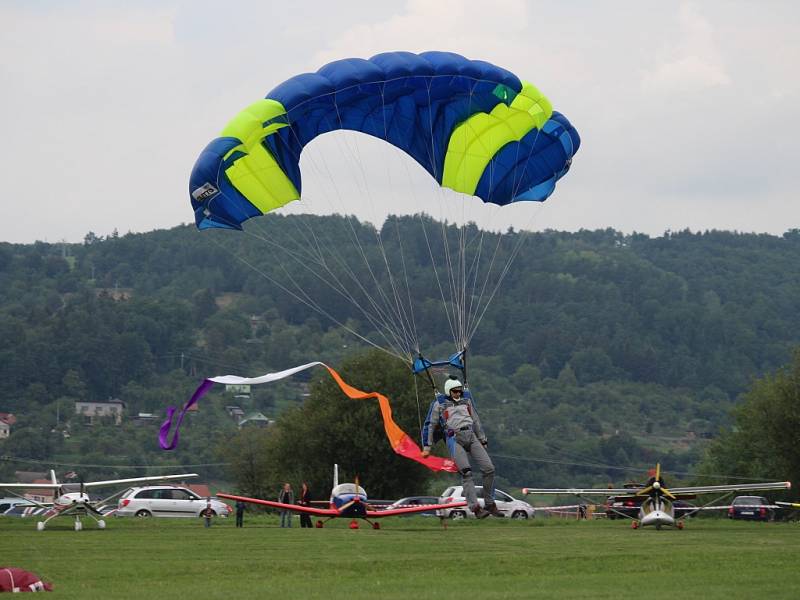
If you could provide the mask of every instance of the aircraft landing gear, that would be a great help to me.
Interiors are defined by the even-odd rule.
[[[358,520],[353,519],[349,524],[349,528],[352,529],[359,529],[359,525],[357,521]]]
[[[77,517],[76,517],[74,525],[74,529],[76,532],[82,530],[82,524],[79,518]]]
[[[634,520],[631,525],[632,529],[638,529],[640,525],[638,521]]]
[[[678,521],[676,525],[676,526],[679,530],[683,530],[684,528],[684,522],[682,521]]]
[[[315,524],[315,527],[318,528],[323,528],[324,525],[322,520],[317,520]]]
[[[41,521],[37,522],[37,530],[39,531],[43,531],[45,528],[45,522]]]

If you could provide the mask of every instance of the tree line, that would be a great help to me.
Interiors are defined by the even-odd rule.
[[[470,383],[496,445],[494,450],[508,482],[554,484],[622,477],[617,468],[659,458],[669,467],[685,470],[698,463],[709,440],[735,421],[730,411],[754,380],[786,365],[800,336],[800,230],[777,236],[717,231],[627,235],[610,230],[482,233],[501,265],[518,246],[518,253],[497,297],[488,309],[470,346]],[[0,411],[17,413],[21,422],[0,453],[25,458],[78,460],[87,450],[106,457],[120,456],[119,465],[225,463],[215,440],[234,434],[236,426],[223,408],[235,400],[221,391],[214,393],[187,430],[185,449],[166,457],[154,447],[152,431],[129,423],[110,434],[102,452],[82,437],[104,438],[101,425],[90,432],[69,413],[75,400],[123,399],[129,415],[147,412],[162,414],[166,405],[182,403],[201,377],[226,372],[253,376],[319,358],[335,365],[364,356],[364,344],[279,286],[289,272],[299,288],[325,296],[324,283],[290,260],[276,261],[275,245],[309,245],[308,222],[326,237],[317,252],[336,246],[351,263],[360,277],[381,260],[378,243],[389,256],[402,255],[423,346],[433,358],[452,352],[437,309],[436,284],[426,254],[431,251],[419,216],[390,218],[381,229],[343,217],[272,216],[261,219],[256,235],[220,231],[198,232],[188,225],[142,234],[99,236],[90,232],[82,244],[0,244]],[[310,401],[307,378],[254,390],[242,408],[288,419]],[[346,302],[331,297],[329,316],[377,339],[373,326]],[[415,401],[407,408],[412,431],[430,390],[412,377]],[[209,467],[210,476],[224,477],[224,468]]]

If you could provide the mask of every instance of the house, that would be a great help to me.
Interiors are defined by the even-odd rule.
[[[261,413],[257,411],[254,411],[247,414],[243,419],[239,421],[238,425],[240,429],[246,425],[253,425],[259,427],[266,427],[274,423],[274,420],[271,420]]]
[[[44,479],[48,476],[47,472],[16,471],[15,471],[14,475],[17,481],[21,483],[32,483],[32,482]]]
[[[4,413],[0,412],[0,439],[4,439],[10,437],[11,426],[16,423],[16,418],[13,414],[9,413]]]
[[[143,425],[149,422],[157,421],[159,420],[159,416],[152,413],[139,412],[137,415],[132,418],[134,424],[139,425]]]
[[[250,395],[250,384],[225,384],[225,391],[239,395],[248,396]]]
[[[191,483],[193,484],[182,483],[181,485],[186,488],[192,491],[202,498],[207,498],[212,496],[209,486],[207,484],[203,484]]]
[[[229,405],[225,407],[226,411],[232,419],[238,423],[243,418],[245,413],[241,407],[234,405]]]
[[[55,490],[46,488],[36,488],[35,483],[45,484],[49,484],[53,483],[49,479],[41,478],[42,479],[37,479],[32,482],[31,481],[32,487],[25,490],[23,497],[38,503],[47,504],[53,503],[55,498]]]
[[[121,424],[123,412],[125,408],[125,403],[118,399],[109,399],[108,401],[102,402],[75,401],[75,414],[82,416],[89,424],[93,424],[97,418],[110,417],[114,419],[115,424]]]

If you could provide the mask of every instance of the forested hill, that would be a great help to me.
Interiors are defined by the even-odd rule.
[[[482,235],[486,248],[493,248],[499,265],[519,251],[500,289],[483,318],[470,346],[470,379],[497,432],[504,431],[508,456],[545,450],[530,439],[588,440],[580,451],[602,452],[607,463],[631,459],[640,432],[676,436],[713,432],[725,421],[728,409],[752,378],[784,364],[800,340],[800,229],[778,236],[719,232],[676,232],[657,237],[606,231],[506,233],[498,246],[495,233]],[[371,226],[340,217],[269,216],[250,232],[196,231],[192,225],[147,233],[99,237],[90,232],[82,244],[0,244],[0,411],[24,415],[55,405],[56,400],[121,398],[131,413],[159,411],[200,377],[225,372],[254,375],[318,359],[334,363],[364,344],[298,298],[297,288],[327,299],[327,315],[379,342],[373,326],[354,307],[326,289],[299,261],[277,259],[277,250],[297,243],[321,255],[334,246],[342,260],[363,256],[355,278],[385,260],[376,250],[379,244],[388,257],[403,256],[402,268],[415,309],[414,320],[423,346],[431,358],[440,358],[453,350],[439,307],[442,301],[428,255],[438,249],[425,239],[419,217],[390,218],[378,237]],[[253,405],[273,417],[283,405],[267,393]],[[310,221],[326,241],[305,232]],[[279,287],[289,281],[297,285],[292,295]]]

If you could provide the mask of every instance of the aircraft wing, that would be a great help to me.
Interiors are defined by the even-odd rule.
[[[340,515],[339,511],[332,509],[321,509],[302,505],[288,504],[272,501],[260,499],[245,497],[222,493],[217,493],[217,498],[223,498],[235,501],[239,501],[266,506],[274,508],[289,510],[295,512],[319,516],[329,516],[334,517]]]
[[[684,487],[668,488],[674,494],[708,494],[747,491],[785,490],[791,488],[791,482],[786,481],[782,482],[755,483],[743,484],[716,485],[708,486]]]
[[[542,488],[522,488],[523,495],[537,494],[550,495],[596,496],[605,496],[632,495],[636,493],[636,488]]]
[[[117,485],[139,483],[172,480],[181,480],[196,477],[199,475],[195,473],[185,473],[187,474],[182,474],[158,476],[151,476],[135,478],[122,479],[91,482],[87,482],[82,485],[86,488],[90,488]],[[44,487],[51,487],[49,486],[41,486]]]
[[[0,483],[0,489],[57,489],[61,486],[58,484],[36,483]]]
[[[468,506],[466,501],[443,504],[437,504],[419,505],[401,508],[381,510],[368,510],[365,515],[370,518],[377,518],[423,512],[433,510],[447,509]]]

